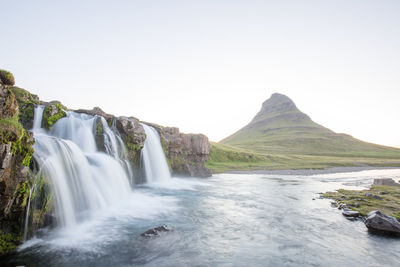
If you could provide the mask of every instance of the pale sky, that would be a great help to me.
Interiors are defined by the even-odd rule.
[[[369,0],[319,1],[217,1],[150,1],[119,0],[99,1],[0,1],[1,15],[0,67],[13,72],[18,85],[40,96],[43,101],[58,100],[70,108],[91,108],[97,105],[110,114],[134,116],[142,120],[180,128],[181,132],[204,133],[213,141],[218,141],[246,125],[259,110],[263,101],[275,92],[286,94],[307,114],[315,121],[337,132],[343,132],[365,141],[400,147],[400,1]]]

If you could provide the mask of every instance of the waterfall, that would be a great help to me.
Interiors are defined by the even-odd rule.
[[[142,152],[142,159],[144,166],[146,178],[146,181],[150,183],[153,182],[160,182],[165,181],[171,178],[171,175],[169,169],[164,152],[161,145],[160,138],[158,133],[154,128],[144,124],[142,124],[146,134],[146,138]]]
[[[105,145],[107,153],[99,152],[96,145],[94,131],[97,117],[73,112],[67,112],[67,116],[57,121],[49,132],[42,129],[41,124],[44,107],[40,106],[35,109],[34,126],[32,130],[35,136],[34,157],[39,164],[41,173],[48,178],[54,192],[54,210],[58,224],[64,227],[69,227],[92,217],[95,212],[111,205],[125,200],[130,191],[129,179],[132,174],[129,163],[123,157],[124,153],[122,140],[111,130],[103,118],[101,118],[104,132]]]

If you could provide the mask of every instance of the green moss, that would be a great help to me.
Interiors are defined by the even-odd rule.
[[[22,238],[19,236],[14,234],[8,233],[3,233],[1,234],[0,235],[0,254],[4,254],[5,253],[10,252],[16,249],[16,248],[20,243]]]
[[[14,87],[9,88],[9,90],[12,94],[9,95],[15,95],[19,108],[19,114],[18,119],[25,129],[31,129],[33,125],[34,115],[34,111],[35,105],[39,105],[40,103],[37,96],[35,96],[30,93],[24,89],[18,87],[12,86]]]
[[[379,210],[396,218],[400,221],[400,187],[396,186],[379,186],[375,185],[368,190],[348,190],[340,189],[335,192],[328,192],[323,194],[324,197],[336,200],[339,203],[345,204],[354,210],[360,212],[361,215],[365,216],[371,211],[375,210]]]
[[[63,109],[64,107],[59,103],[53,103],[45,107],[43,114],[43,123],[44,128],[49,129],[60,119],[66,116],[66,114],[64,110]],[[53,110],[54,107],[56,110],[56,112],[54,113],[52,112]]]
[[[4,70],[0,69],[0,79],[3,84],[8,85],[13,85],[15,84],[15,80],[13,74],[11,72]]]
[[[40,103],[40,101],[36,98],[38,97],[31,94],[31,93],[24,89],[19,87],[14,86],[9,88],[9,90],[16,96],[17,100],[20,105],[22,104],[31,103],[37,105],[41,104]]]

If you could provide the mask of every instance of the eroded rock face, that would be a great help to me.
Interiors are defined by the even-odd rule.
[[[210,177],[212,174],[210,170],[204,166],[209,156],[210,150],[210,145],[207,136],[200,134],[188,134],[180,133],[179,129],[175,127],[164,127],[154,124],[145,123],[155,128],[160,133],[162,144],[167,156],[168,162],[174,175],[201,177]]]
[[[385,214],[379,211],[373,211],[369,213],[368,214],[365,223],[366,227],[370,230],[377,233],[381,233],[395,235],[400,235],[400,224],[397,220],[397,219],[391,216]]]

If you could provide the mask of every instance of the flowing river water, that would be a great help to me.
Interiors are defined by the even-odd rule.
[[[129,194],[125,201],[99,210],[87,221],[67,228],[45,229],[38,232],[36,236],[23,244],[16,255],[1,262],[5,266],[23,265],[28,266],[400,266],[400,239],[371,235],[367,230],[362,221],[348,221],[342,216],[340,211],[330,206],[330,200],[318,198],[318,193],[340,188],[361,189],[369,186],[374,178],[386,177],[400,180],[400,169],[386,169],[355,172],[308,175],[296,174],[220,174],[208,179],[176,178],[151,184],[136,186]],[[139,235],[146,230],[164,224],[172,226],[174,230],[162,234],[158,237],[146,238]]]

